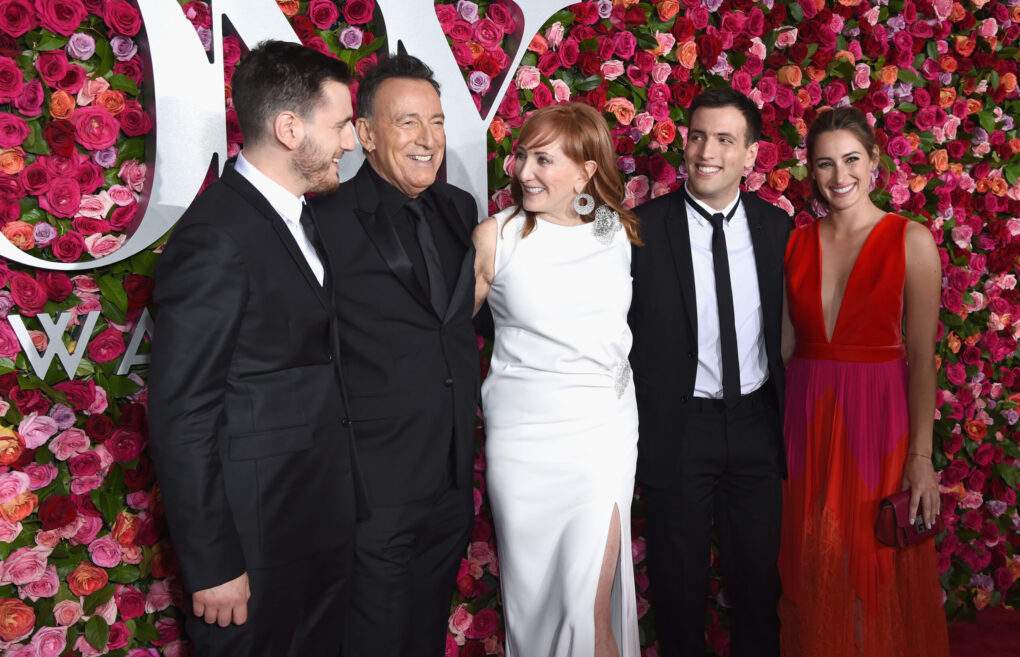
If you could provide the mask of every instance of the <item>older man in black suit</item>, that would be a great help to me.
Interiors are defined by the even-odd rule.
[[[333,58],[295,44],[265,41],[247,55],[233,77],[233,97],[245,142],[244,150],[188,209],[157,264],[155,298],[160,306],[153,345],[149,400],[151,442],[170,530],[191,602],[187,628],[199,656],[339,655],[349,600],[357,474],[350,427],[340,423],[346,412],[328,254],[321,248],[316,222],[304,201],[304,193],[333,191],[338,185],[337,161],[355,145],[348,68]]]
[[[762,123],[759,111],[749,99],[733,89],[715,89],[702,93],[690,106],[685,160],[689,177],[683,189],[638,207],[645,247],[635,249],[633,260],[634,292],[630,317],[635,342],[631,356],[640,420],[638,475],[646,501],[649,567],[659,639],[664,657],[704,655],[706,599],[711,527],[716,527],[722,554],[724,582],[732,608],[732,656],[779,656],[778,602],[780,586],[777,564],[781,514],[781,478],[786,471],[781,418],[784,372],[780,351],[784,254],[791,223],[784,212],[739,189],[743,171],[755,163]]]
[[[354,178],[333,195],[316,200],[314,206],[324,221],[323,240],[334,264],[344,371],[351,392],[349,420],[358,436],[359,453],[367,485],[371,516],[358,524],[356,535],[352,628],[344,657],[441,656],[458,565],[466,547],[472,519],[472,463],[479,377],[479,357],[472,319],[474,292],[472,230],[477,221],[475,201],[465,192],[436,179],[445,151],[444,113],[432,71],[416,58],[401,53],[383,60],[359,83],[357,131],[367,160]]]

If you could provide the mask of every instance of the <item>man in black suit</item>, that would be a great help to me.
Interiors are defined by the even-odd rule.
[[[475,201],[465,192],[436,179],[445,149],[444,117],[436,82],[430,69],[412,55],[400,54],[383,60],[358,84],[356,129],[367,160],[351,182],[344,183],[336,194],[316,200],[315,208],[324,221],[322,238],[334,264],[344,375],[350,391],[348,419],[357,435],[371,513],[356,529],[352,628],[344,657],[397,657],[442,655],[457,567],[467,545],[473,512],[472,483],[474,432],[479,381],[479,355],[472,320],[474,280],[471,232],[477,221]]]
[[[664,657],[704,655],[707,576],[710,556],[710,530],[714,524],[719,541],[727,597],[732,604],[732,656],[779,656],[779,622],[776,609],[781,589],[777,567],[781,514],[781,478],[786,475],[781,419],[784,373],[780,352],[784,251],[791,224],[784,212],[739,189],[742,173],[756,161],[762,118],[752,101],[733,89],[713,89],[692,101],[684,156],[689,177],[684,188],[638,207],[645,247],[635,249],[633,260],[634,294],[629,318],[635,341],[631,356],[640,420],[638,475],[646,505],[649,569],[658,634]]]
[[[186,211],[157,265],[155,297],[160,306],[153,345],[149,399],[151,443],[170,530],[191,602],[187,628],[199,656],[339,655],[349,601],[357,475],[350,427],[340,425],[346,414],[328,256],[318,239],[316,222],[304,202],[304,193],[333,191],[338,185],[337,161],[355,145],[348,68],[337,60],[295,44],[268,41],[249,52],[233,77],[233,98],[245,142],[243,151]]]

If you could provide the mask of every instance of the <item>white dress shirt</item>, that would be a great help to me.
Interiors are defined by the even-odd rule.
[[[235,171],[251,183],[280,215],[320,285],[324,282],[324,267],[315,248],[309,240],[300,223],[303,206],[305,202],[304,196],[297,197],[264,174],[244,158],[243,151],[238,154],[234,167]]]
[[[749,394],[763,385],[768,378],[767,357],[764,344],[763,319],[756,267],[749,225],[745,209],[741,204],[729,222],[723,223],[732,289],[740,376],[740,390],[742,395]],[[723,395],[721,342],[712,249],[713,226],[687,201],[686,208],[691,246],[696,300],[698,351],[698,363],[694,393],[696,397],[721,399]],[[725,216],[740,201],[739,193],[721,212],[695,199],[690,198],[711,215],[720,212]]]

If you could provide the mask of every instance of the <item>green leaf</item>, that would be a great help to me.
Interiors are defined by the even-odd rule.
[[[126,140],[119,148],[117,162],[118,166],[125,161],[129,159],[135,159],[142,160],[145,155],[145,139],[142,137],[137,137]]]
[[[108,394],[115,398],[122,398],[127,397],[139,391],[141,386],[125,376],[114,376],[109,378],[106,386],[104,386]]]
[[[26,152],[38,155],[49,155],[50,151],[49,146],[42,134],[41,120],[28,121],[28,125],[31,131],[22,146]]]
[[[68,38],[55,35],[49,35],[43,37],[33,50],[40,51],[45,51],[61,49],[66,45]]]
[[[981,126],[984,130],[990,134],[995,130],[995,117],[991,110],[985,109],[978,113],[978,119]]]
[[[52,610],[55,603],[52,599],[43,598],[34,603],[34,610],[36,614],[36,622],[35,629],[38,630],[43,626],[52,624]]]
[[[912,84],[916,84],[920,81],[916,74],[912,71],[908,69],[899,69],[897,76],[898,80],[904,82]]]
[[[126,94],[137,96],[139,92],[137,85],[132,79],[122,74],[115,74],[108,79],[112,88],[122,91]]]
[[[122,564],[107,571],[111,581],[123,584],[129,584],[140,580],[140,571],[138,567],[130,564]]]
[[[363,58],[380,49],[386,43],[386,39],[383,35],[382,37],[376,37],[372,42],[372,43],[362,47],[358,52],[359,58]]]
[[[1003,170],[1003,174],[1008,184],[1012,186],[1017,184],[1020,179],[1020,163],[1012,163],[1005,166]]]
[[[796,180],[801,181],[806,180],[808,173],[806,165],[797,165],[789,168],[790,173]]]
[[[154,625],[139,618],[135,620],[136,626],[133,635],[134,639],[140,643],[149,643],[160,638],[160,634]]]
[[[115,589],[115,585],[110,584],[89,595],[85,598],[83,606],[84,612],[89,615],[93,614],[96,609],[110,600],[113,596]]]
[[[791,3],[789,6],[789,12],[791,17],[794,21],[798,23],[802,21],[804,17],[804,12],[802,7],[797,3]]]
[[[96,281],[104,299],[109,300],[118,308],[126,312],[128,301],[126,293],[124,289],[122,281],[111,275],[100,276]]]
[[[95,53],[94,57],[97,62],[95,72],[97,76],[104,76],[111,71],[114,65],[114,56],[112,48],[106,39],[95,39]]]
[[[652,35],[642,31],[638,31],[635,35],[639,47],[643,49],[656,49],[659,45],[657,40]]]
[[[1000,463],[995,466],[995,470],[1005,483],[1011,488],[1016,488],[1020,482],[1020,468],[1016,468],[1006,464]]]
[[[600,75],[596,74],[589,77],[576,81],[572,88],[577,91],[586,92],[595,89],[602,83],[603,79]]]
[[[95,614],[85,625],[85,636],[88,643],[97,650],[101,651],[105,651],[109,638],[110,628],[105,619]]]
[[[898,110],[905,113],[913,113],[917,111],[918,107],[911,103],[904,102],[897,106]]]

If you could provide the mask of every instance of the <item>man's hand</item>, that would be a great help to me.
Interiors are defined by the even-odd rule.
[[[203,618],[209,624],[216,623],[221,627],[227,627],[232,622],[237,625],[243,625],[247,619],[247,602],[250,597],[249,582],[247,572],[242,575],[221,585],[198,591],[193,594],[193,609],[195,616]]]

